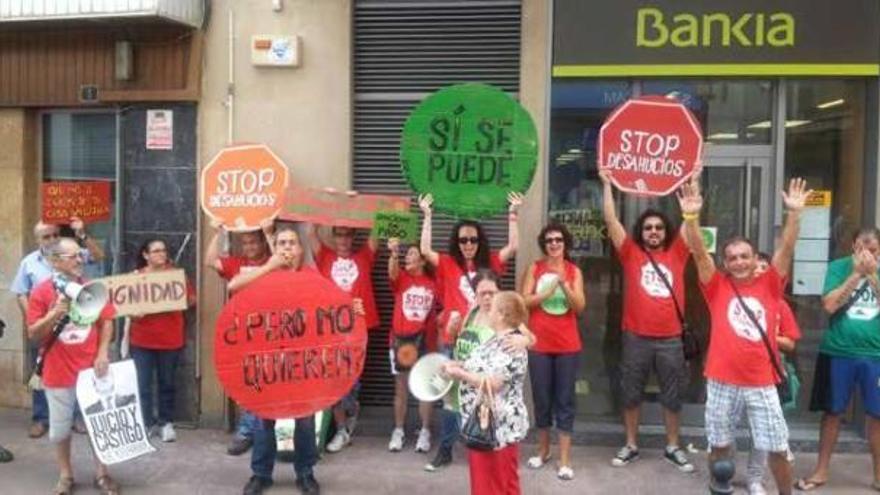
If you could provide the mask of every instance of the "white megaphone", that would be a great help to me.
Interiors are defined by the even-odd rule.
[[[408,387],[412,394],[421,401],[428,402],[436,401],[446,395],[453,385],[454,380],[443,375],[442,370],[442,365],[451,359],[442,353],[429,353],[418,360],[409,373]]]
[[[84,285],[71,281],[64,277],[55,275],[54,283],[57,290],[71,301],[70,320],[74,323],[80,325],[89,325],[97,320],[108,299],[108,292],[104,284],[98,281],[89,282]]]

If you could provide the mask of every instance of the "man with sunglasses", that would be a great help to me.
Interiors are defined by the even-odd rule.
[[[39,221],[34,227],[33,232],[38,244],[38,248],[23,258],[16,275],[10,287],[10,291],[16,294],[18,304],[24,320],[28,304],[28,297],[35,287],[52,276],[52,268],[48,251],[49,246],[59,240],[61,231],[60,226]],[[101,262],[104,258],[104,252],[96,241],[87,235],[84,222],[76,217],[72,217],[70,226],[80,245],[84,263]],[[31,438],[41,438],[48,430],[48,408],[44,392],[36,389],[32,394],[32,422],[28,433]],[[33,367],[38,354],[38,346],[29,342],[29,358]],[[79,433],[86,433],[80,418],[74,428]]]
[[[623,295],[621,385],[626,443],[611,461],[613,466],[622,467],[640,458],[637,440],[641,404],[646,383],[652,371],[656,373],[660,387],[659,401],[663,407],[667,442],[663,457],[684,473],[694,472],[694,467],[679,444],[679,419],[683,393],[686,386],[686,365],[681,337],[682,326],[675,307],[685,308],[684,272],[690,253],[683,235],[676,231],[664,213],[648,209],[640,215],[630,237],[617,217],[609,171],[603,170],[599,173],[604,189],[604,215],[608,236],[616,250],[623,269],[624,289]]]

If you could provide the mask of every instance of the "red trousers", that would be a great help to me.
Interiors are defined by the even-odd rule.
[[[493,451],[482,451],[468,448],[468,457],[470,473],[471,495],[517,495],[521,493],[520,488],[518,470],[519,461],[518,456],[518,444],[510,444],[502,449]]]

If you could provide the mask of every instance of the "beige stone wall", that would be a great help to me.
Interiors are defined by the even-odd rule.
[[[0,247],[0,315],[7,324],[4,336],[0,341],[0,406],[30,407],[30,395],[23,384],[24,335],[22,318],[14,294],[9,291],[21,258],[34,247],[30,229],[37,216],[35,196],[38,178],[35,164],[34,123],[31,115],[22,108],[0,109]]]
[[[288,165],[292,180],[300,184],[345,187],[350,184],[351,158],[351,77],[351,0],[285,0],[282,12],[273,12],[269,0],[213,0],[212,15],[205,37],[203,89],[199,110],[199,157],[201,167],[227,142],[228,109],[225,105],[228,84],[229,10],[234,14],[234,141],[267,143]],[[219,277],[211,270],[203,270],[201,278],[200,325],[201,329],[202,417],[204,424],[218,424],[223,416],[224,398],[213,370],[213,327],[222,304],[223,290]],[[297,68],[256,67],[250,64],[250,36],[259,34],[299,35],[301,39],[301,66]],[[202,216],[201,253],[211,237],[212,229]]]

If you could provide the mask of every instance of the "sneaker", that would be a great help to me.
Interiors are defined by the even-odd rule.
[[[392,452],[397,452],[402,450],[403,445],[405,438],[405,434],[403,428],[395,428],[391,434],[391,438],[388,445],[388,450]]]
[[[265,478],[259,476],[253,475],[249,480],[245,486],[243,490],[243,495],[261,495],[264,489],[272,486],[273,482],[271,479]]]
[[[47,433],[48,429],[47,425],[41,422],[37,421],[32,423],[28,430],[28,436],[33,439],[41,438],[43,436]]]
[[[683,450],[679,447],[671,447],[667,446],[664,452],[664,458],[675,466],[681,471],[685,473],[690,473],[694,471],[694,467],[687,458]]]
[[[627,465],[631,462],[637,460],[639,457],[639,452],[637,448],[626,445],[618,451],[618,452],[611,462],[612,466],[617,467],[622,467]]]
[[[312,474],[304,477],[296,479],[296,486],[301,493],[309,495],[313,494],[316,495],[320,494],[320,486]]]
[[[430,430],[423,428],[420,431],[415,447],[415,452],[420,453],[427,453],[431,448],[431,435]]]
[[[763,483],[760,481],[752,481],[748,483],[748,491],[749,495],[767,495],[768,492],[766,490]]]
[[[253,444],[252,438],[235,436],[227,448],[227,454],[233,456],[237,456],[241,455],[249,450]]]
[[[450,449],[447,449],[440,447],[437,452],[434,459],[429,463],[424,466],[424,470],[430,472],[434,472],[438,469],[444,466],[451,464],[452,460],[452,454]]]
[[[336,453],[342,450],[346,446],[350,443],[350,436],[348,432],[343,428],[338,430],[334,436],[331,440],[326,446],[326,450],[331,453]]]
[[[160,433],[161,441],[167,443],[176,441],[177,437],[176,438],[176,433],[173,427],[173,424],[169,422],[162,426]]]

